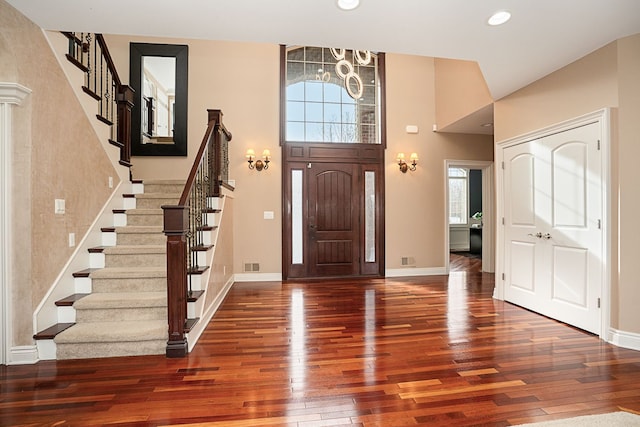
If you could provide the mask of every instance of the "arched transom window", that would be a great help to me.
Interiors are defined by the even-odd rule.
[[[380,127],[381,91],[379,64],[380,60],[379,55],[366,51],[330,48],[294,46],[285,48],[285,90],[283,91],[285,112],[284,125],[284,142],[322,142],[363,143],[376,144],[382,142]]]

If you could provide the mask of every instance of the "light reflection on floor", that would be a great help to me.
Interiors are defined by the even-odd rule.
[[[469,323],[468,300],[467,283],[467,272],[463,271],[454,271],[449,273],[448,284],[447,313],[447,318],[448,334],[450,342],[467,342]]]
[[[294,394],[298,390],[305,390],[306,382],[307,361],[306,348],[306,327],[303,289],[294,289],[292,293],[291,300],[290,333],[289,372],[289,376],[292,382],[292,390]]]

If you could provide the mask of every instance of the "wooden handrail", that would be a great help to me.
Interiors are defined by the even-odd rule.
[[[168,311],[168,340],[166,350],[167,357],[184,357],[188,352],[188,345],[186,333],[187,320],[187,297],[191,292],[187,277],[189,273],[206,270],[208,266],[198,266],[198,258],[192,256],[194,248],[203,244],[203,235],[208,215],[212,210],[210,204],[211,197],[219,195],[220,170],[223,166],[228,170],[228,164],[222,165],[222,151],[226,149],[225,145],[231,138],[231,134],[222,123],[222,112],[218,110],[208,110],[208,125],[177,205],[162,205],[164,220],[164,232],[167,237],[167,289]],[[215,192],[216,184],[219,192]],[[223,142],[221,134],[225,137]]]
[[[96,34],[96,41],[100,46],[102,50],[102,54],[106,61],[108,69],[112,73],[113,79],[117,86],[122,86],[121,79],[120,79],[116,68],[106,43],[102,34]]]

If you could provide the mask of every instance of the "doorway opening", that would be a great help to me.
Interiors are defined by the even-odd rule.
[[[494,211],[493,207],[494,195],[494,170],[493,161],[454,160],[445,160],[445,166],[444,170],[446,187],[445,196],[445,241],[444,250],[445,268],[448,274],[450,270],[450,253],[452,249],[466,249],[472,252],[477,252],[482,260],[482,271],[493,273],[495,269],[494,248]],[[469,188],[469,175],[479,175],[478,188],[481,188],[481,198],[476,204],[482,208],[479,210],[468,202],[471,198],[476,199],[477,194],[470,195],[471,191],[478,191]],[[464,196],[463,205],[455,202],[461,191]],[[468,171],[479,171],[470,173]]]

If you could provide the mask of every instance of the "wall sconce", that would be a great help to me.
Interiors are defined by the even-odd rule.
[[[407,170],[414,171],[416,170],[418,159],[417,153],[412,153],[410,156],[410,162],[408,165],[406,162],[404,153],[398,153],[397,158],[398,164],[401,172],[406,174]]]
[[[255,170],[260,171],[268,169],[269,164],[270,160],[270,151],[267,149],[263,150],[262,159],[256,159],[255,151],[252,149],[248,149],[246,155],[247,160],[249,165],[249,169],[257,169]]]

